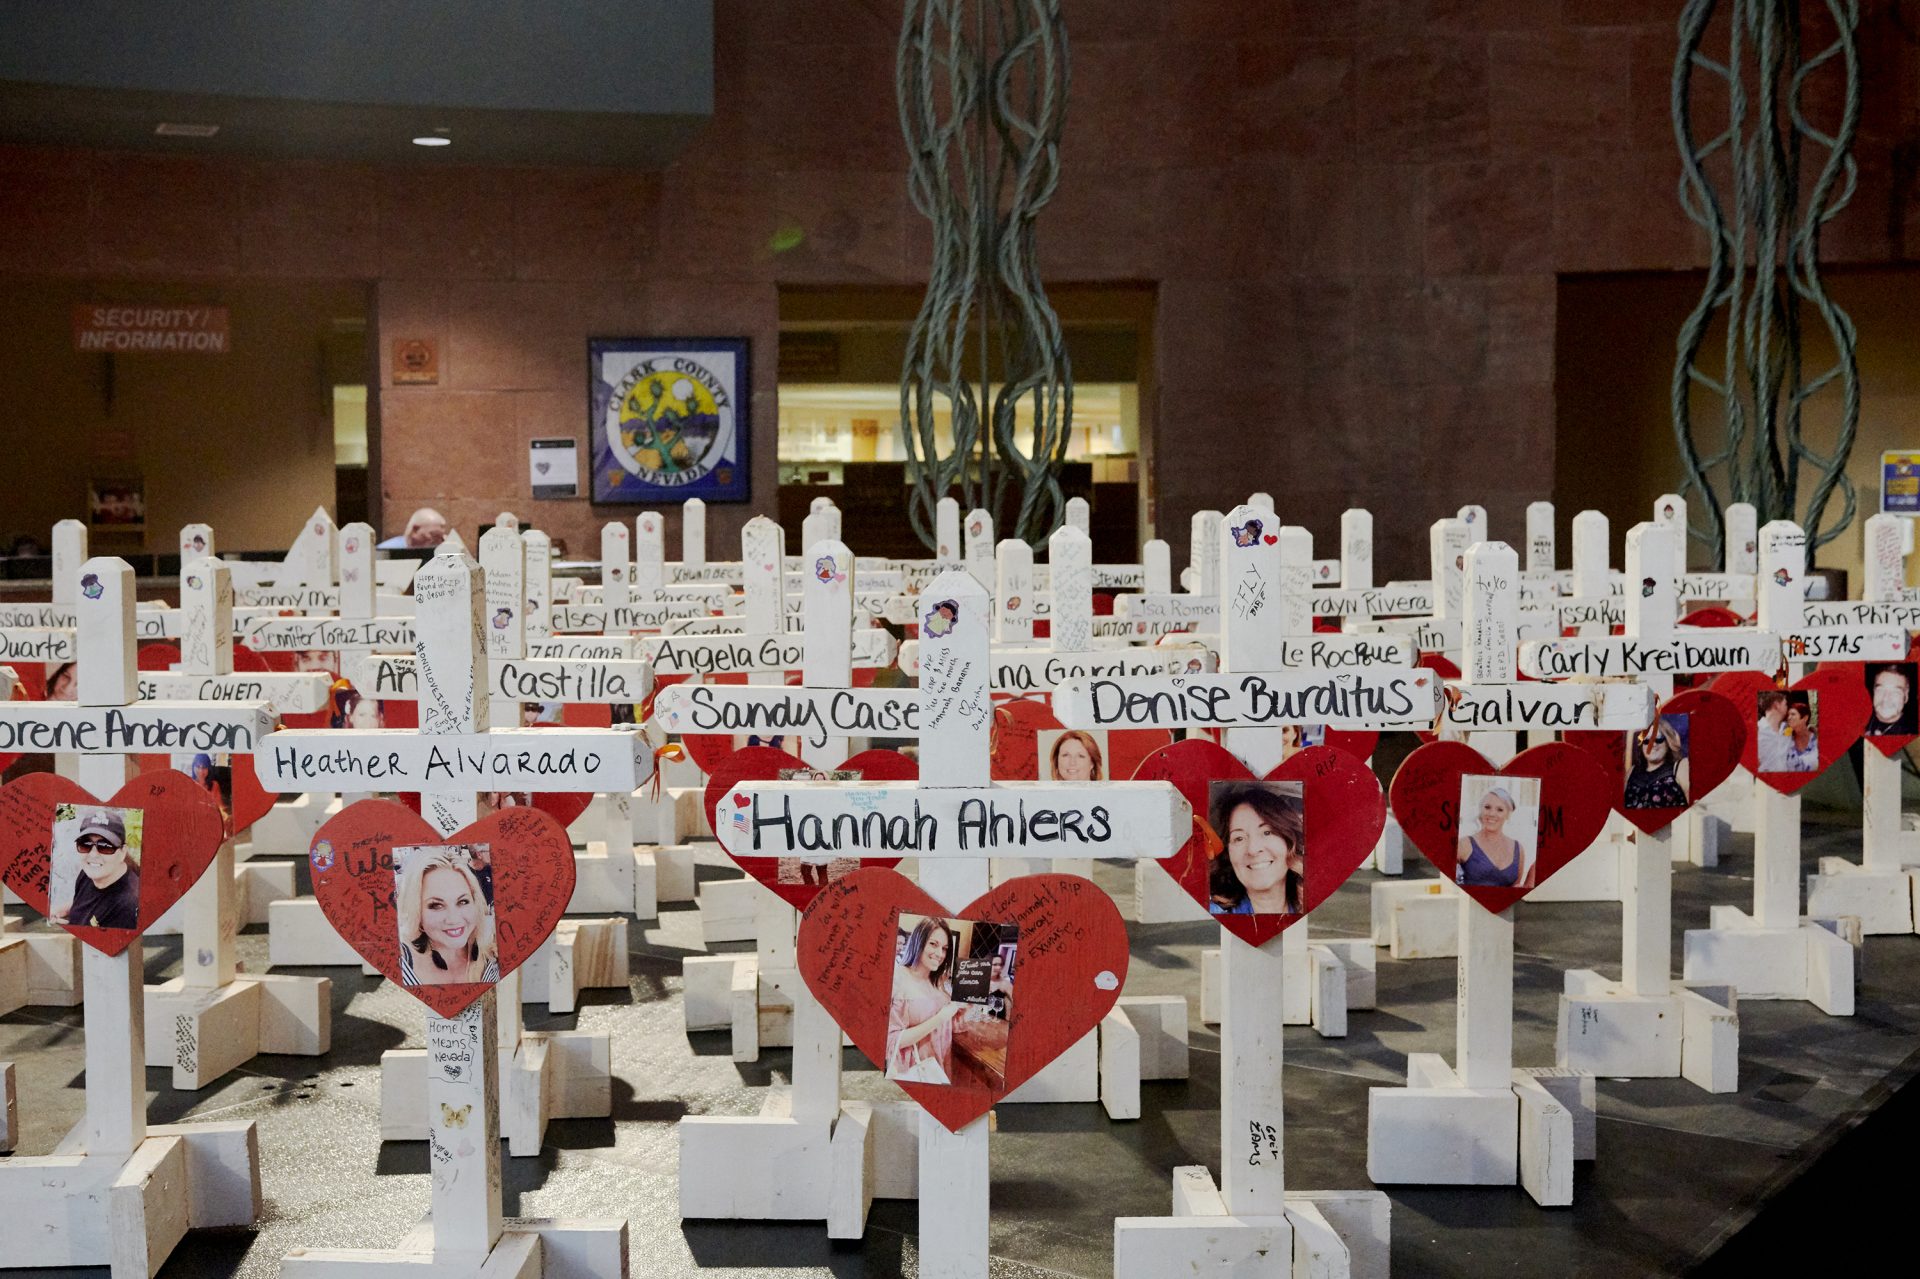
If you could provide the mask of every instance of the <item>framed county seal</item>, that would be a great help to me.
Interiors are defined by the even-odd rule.
[[[746,501],[749,496],[750,389],[748,341],[744,338],[646,339],[589,339],[589,391],[593,502],[645,504],[699,497],[707,501]]]

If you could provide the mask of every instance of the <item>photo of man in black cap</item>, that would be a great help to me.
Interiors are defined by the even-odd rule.
[[[56,851],[55,880],[71,882],[72,892],[64,910],[54,901],[52,919],[57,923],[78,926],[135,930],[138,926],[140,881],[138,826],[130,839],[126,815],[119,809],[61,804],[56,811],[54,842]]]

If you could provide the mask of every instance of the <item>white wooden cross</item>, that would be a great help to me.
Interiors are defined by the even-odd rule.
[[[152,1274],[189,1227],[251,1226],[260,1212],[257,1148],[252,1122],[147,1126],[142,940],[136,939],[117,957],[84,945],[85,1118],[49,1156],[0,1161],[0,1198],[10,1219],[37,1227],[7,1232],[6,1265],[13,1267],[114,1266],[117,1272]],[[78,783],[105,803],[129,780],[130,755],[181,749],[252,751],[272,727],[272,710],[265,702],[138,702],[135,660],[135,576],[132,567],[117,557],[94,557],[77,566],[73,575],[77,672],[74,702],[0,702],[0,738],[27,749],[76,753]]]
[[[1672,981],[1672,861],[1677,821],[1655,833],[1634,830],[1620,863],[1623,912],[1621,978],[1615,983],[1588,969],[1567,972],[1558,1012],[1556,1063],[1563,1068],[1607,1078],[1683,1077],[1709,1092],[1731,1092],[1737,1087],[1738,1019],[1727,991],[1684,989]],[[1626,635],[1644,641],[1657,641],[1673,633],[1683,527],[1643,522],[1627,532],[1625,562],[1626,578],[1637,586],[1623,596]],[[1649,674],[1641,683],[1588,686],[1603,691],[1643,687],[1653,698],[1664,699],[1673,692],[1672,674]],[[1641,723],[1609,725],[1634,731],[1650,722],[1658,707],[1649,707]]]
[[[234,839],[226,840],[210,869],[153,931],[176,925],[182,937],[182,975],[145,990],[146,1023],[164,1031],[147,1040],[147,1065],[171,1068],[175,1089],[197,1090],[261,1053],[320,1056],[330,1047],[331,985],[329,979],[279,974],[238,975],[235,941],[243,910]],[[180,583],[182,630],[180,660],[172,672],[141,672],[138,678],[142,700],[228,702],[241,697],[263,700],[277,712],[316,710],[326,702],[328,678],[321,672],[233,672],[232,592],[229,566],[206,555],[183,561]],[[174,752],[173,767],[191,776],[195,751]],[[211,530],[206,530],[200,544],[211,549]]]
[[[1450,1067],[1438,1053],[1410,1053],[1406,1087],[1372,1087],[1369,1094],[1368,1171],[1375,1183],[1522,1185],[1543,1206],[1571,1203],[1574,1159],[1572,1101],[1584,1085],[1580,1077],[1514,1070],[1512,1061],[1513,913],[1488,911],[1466,894],[1452,887],[1458,914],[1456,1059]],[[1519,625],[1519,558],[1508,545],[1479,542],[1466,550],[1460,684],[1498,688],[1515,685]],[[1498,767],[1517,751],[1516,733],[1506,728],[1468,733],[1466,740]]]
[[[1854,948],[1820,921],[1803,918],[1801,911],[1801,796],[1782,794],[1768,785],[1754,786],[1754,908],[1751,915],[1727,904],[1712,907],[1708,929],[1687,931],[1683,937],[1684,977],[1690,983],[1733,984],[1743,998],[1803,998],[1833,1016],[1851,1015],[1854,1009]],[[1855,626],[1810,627],[1806,625],[1806,537],[1798,525],[1785,520],[1770,522],[1759,531],[1758,632],[1776,640],[1775,657],[1793,677],[1809,662],[1831,657],[1852,661],[1896,660],[1905,656],[1908,639],[1905,630]],[[1702,638],[1733,632],[1699,631]]]
[[[1808,914],[1813,917],[1858,916],[1864,934],[1914,933],[1920,896],[1920,833],[1902,828],[1902,756],[1886,756],[1869,740],[1862,746],[1862,860],[1857,864],[1835,857],[1822,857],[1819,873],[1808,878]],[[1807,621],[1825,625],[1886,625],[1911,633],[1920,630],[1920,591],[1906,585],[1906,544],[1913,526],[1910,518],[1882,512],[1866,519],[1862,601],[1806,604]],[[1895,673],[1869,668],[1869,691],[1881,699],[1905,689],[1907,720],[1918,689],[1911,665]]]
[[[1369,1250],[1385,1255],[1385,1196],[1373,1191],[1287,1200],[1284,1167],[1283,1046],[1290,951],[1304,962],[1303,920],[1258,948],[1229,935],[1220,941],[1221,1176],[1217,1186],[1204,1166],[1175,1169],[1173,1218],[1121,1218],[1116,1221],[1116,1276],[1141,1279],[1214,1267],[1253,1267],[1267,1254],[1308,1259],[1307,1266],[1343,1273],[1351,1261],[1325,1211],[1368,1238]],[[1160,693],[1188,692],[1181,724],[1189,729],[1223,723],[1207,703],[1246,699],[1249,688],[1316,680],[1327,704],[1345,676],[1283,664],[1287,645],[1311,629],[1311,537],[1300,527],[1279,528],[1271,508],[1250,502],[1235,508],[1221,521],[1218,560],[1221,673],[1200,681],[1159,679]],[[1394,727],[1435,709],[1437,675],[1408,667],[1360,669],[1381,693],[1365,711],[1353,705],[1327,718],[1340,727]],[[1225,746],[1258,777],[1283,760],[1285,726],[1320,721],[1320,715],[1296,711],[1226,719]],[[1076,683],[1055,693],[1061,721],[1073,727],[1120,727],[1100,714],[1102,698],[1091,683]],[[1146,680],[1127,685],[1137,698],[1157,696]],[[1397,717],[1378,703],[1410,703]],[[1264,532],[1250,539],[1245,532],[1256,519]],[[1229,697],[1207,696],[1223,688]]]
[[[414,578],[422,692],[420,730],[282,730],[268,739],[258,757],[263,784],[272,791],[333,790],[337,774],[379,783],[379,789],[421,792],[423,817],[444,837],[479,818],[481,791],[631,790],[647,778],[653,759],[638,734],[611,730],[507,728],[490,730],[489,674],[484,651],[486,594],[484,572],[465,552],[444,546]],[[540,1274],[543,1233],[579,1257],[580,1273],[609,1278],[626,1275],[625,1221],[507,1222],[501,1205],[501,1047],[516,1043],[519,1002],[510,974],[456,1018],[426,1014],[424,1107],[434,1149],[431,1219],[393,1252],[299,1249],[282,1260],[282,1274],[291,1278],[391,1275],[402,1264],[446,1269],[448,1273]],[[444,1116],[462,1114],[461,1138],[453,1137]],[[516,1072],[530,1064],[515,1057]]]
[[[756,955],[689,961],[688,984],[695,983],[694,967],[728,966],[730,989],[755,991],[753,1015],[734,1018],[734,1060],[759,1057],[759,991],[768,987],[793,1005],[790,1090],[770,1095],[757,1120],[691,1118],[681,1121],[682,1216],[760,1219],[801,1215],[826,1219],[830,1238],[859,1238],[865,1227],[865,1205],[871,1201],[871,1106],[841,1101],[841,1030],[800,979],[795,951],[796,911],[770,890],[747,880],[756,902]],[[833,573],[810,575],[804,586],[802,685],[678,685],[662,689],[654,708],[655,721],[679,733],[778,732],[799,738],[796,753],[811,767],[833,770],[847,758],[850,738],[878,735],[919,737],[920,695],[911,688],[851,688],[854,626],[852,552],[836,538],[809,543],[804,559],[833,566]],[[770,1195],[731,1187],[723,1196],[697,1173],[700,1168],[718,1168],[741,1153],[742,1125],[759,1127],[769,1144],[782,1144],[783,1131],[822,1132],[827,1139],[787,1146],[779,1184],[766,1186]],[[826,1188],[837,1183],[844,1195],[828,1198]],[[808,1201],[808,1212],[791,1200],[797,1193]]]
[[[922,633],[920,782],[907,784],[743,782],[721,802],[747,801],[747,835],[727,826],[719,835],[730,852],[758,856],[808,855],[796,833],[853,805],[884,820],[868,825],[912,835],[897,846],[838,848],[836,856],[916,856],[921,888],[942,904],[956,909],[988,891],[988,856],[1028,851],[1003,845],[993,822],[983,822],[970,843],[960,823],[963,808],[997,813],[1009,803],[1024,802],[1026,812],[1089,813],[1094,805],[1105,810],[1106,821],[1076,820],[1086,854],[1125,858],[1170,856],[1190,834],[1191,810],[1167,783],[1120,782],[1085,788],[1059,783],[992,783],[989,774],[992,703],[988,686],[990,597],[970,572],[952,571],[935,578],[923,595],[930,600],[952,602],[951,617],[942,634]],[[923,1116],[919,1123],[920,1272],[929,1279],[980,1279],[988,1271],[988,1117],[984,1116],[956,1133]],[[682,1212],[687,1215],[689,1182],[742,1181],[748,1173],[739,1159],[722,1166],[689,1166],[682,1148]],[[776,1165],[752,1176],[784,1177]]]

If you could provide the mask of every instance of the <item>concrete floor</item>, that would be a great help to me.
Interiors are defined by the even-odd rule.
[[[1868,941],[1856,1017],[1830,1020],[1806,1004],[1742,1002],[1741,1091],[1713,1098],[1680,1081],[1599,1081],[1599,1161],[1579,1166],[1574,1207],[1543,1211],[1518,1189],[1392,1189],[1394,1272],[1407,1276],[1674,1274],[1707,1255],[1909,1073],[1920,1020],[1920,937],[1880,937]],[[676,1121],[687,1114],[754,1114],[766,1086],[785,1079],[786,1052],[770,1049],[756,1065],[733,1064],[725,1032],[685,1033],[677,1001],[681,957],[703,952],[695,910],[682,906],[635,932],[631,990],[596,992],[576,1017],[527,1019],[533,1028],[588,1028],[610,1033],[617,1076],[612,1120],[556,1122],[538,1159],[504,1159],[508,1214],[627,1217],[635,1276],[875,1277],[914,1274],[915,1204],[876,1203],[864,1242],[830,1245],[821,1226],[680,1221],[676,1201]],[[293,1246],[388,1247],[425,1211],[425,1144],[378,1143],[379,1053],[421,1042],[422,1008],[390,984],[334,968],[334,1048],[326,1060],[264,1057],[200,1094],[172,1092],[165,1070],[148,1071],[152,1119],[250,1119],[258,1123],[267,1209],[254,1231],[189,1234],[162,1276],[271,1276]],[[1198,950],[1218,942],[1212,924],[1134,925],[1129,994],[1182,993],[1192,1001],[1193,1078],[1145,1086],[1142,1121],[1110,1123],[1097,1105],[1003,1106],[993,1144],[995,1275],[1100,1277],[1111,1273],[1112,1217],[1166,1213],[1173,1166],[1218,1161],[1218,1038],[1198,1021]],[[1306,1189],[1364,1188],[1367,1087],[1400,1082],[1409,1050],[1452,1052],[1454,961],[1392,962],[1381,952],[1378,1011],[1353,1014],[1348,1039],[1323,1041],[1308,1028],[1289,1030],[1287,1155],[1290,1184]],[[1618,907],[1541,903],[1518,908],[1515,1062],[1552,1064],[1555,1002],[1564,969],[1618,970]],[[24,1010],[0,1020],[0,1058],[18,1064],[23,1154],[45,1153],[81,1115],[82,1035],[78,1011]],[[1719,869],[1676,874],[1675,929],[1705,926],[1708,904],[1751,900],[1746,839]],[[1368,872],[1314,914],[1316,934],[1365,935]],[[1804,856],[1858,854],[1857,820],[1809,813]],[[846,1092],[879,1098],[893,1089],[850,1050]],[[177,970],[178,940],[161,938],[148,947],[149,981]],[[1124,907],[1131,899],[1131,867],[1100,867],[1097,872]],[[264,965],[266,937],[259,930],[241,939],[244,960]]]

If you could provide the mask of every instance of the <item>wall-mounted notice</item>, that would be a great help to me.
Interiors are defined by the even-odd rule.
[[[1889,451],[1882,453],[1881,512],[1912,516],[1920,515],[1920,451]]]
[[[529,463],[533,498],[538,499],[574,498],[578,496],[577,441],[573,438],[542,438],[531,440],[529,447]]]
[[[230,349],[229,309],[223,306],[156,304],[76,303],[72,310],[74,349],[83,352],[134,353],[185,353],[226,354]]]

